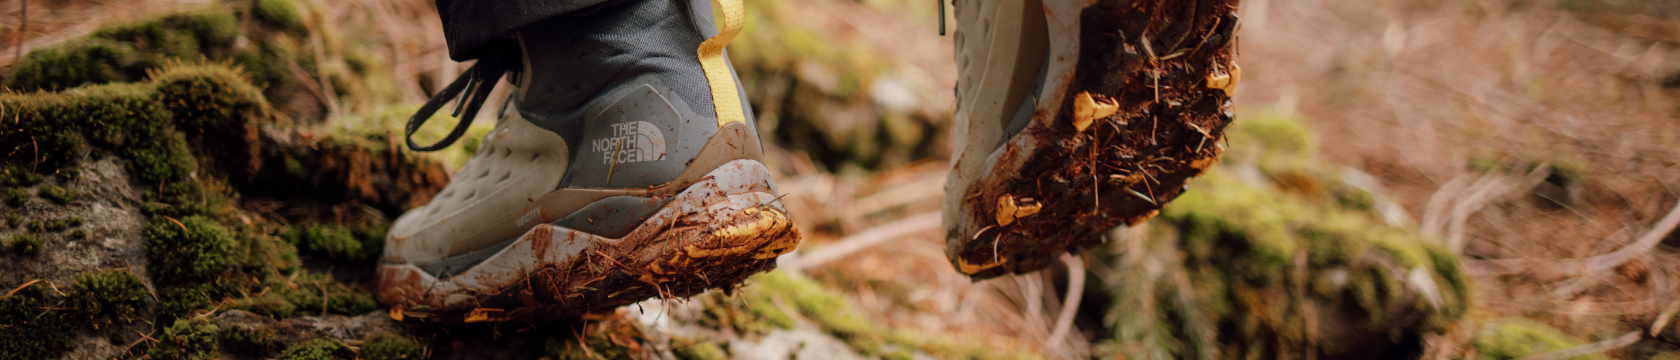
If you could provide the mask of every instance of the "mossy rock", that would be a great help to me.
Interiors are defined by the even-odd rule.
[[[307,32],[308,28],[304,23],[296,5],[292,0],[255,0],[251,14],[260,20],[287,31],[300,34]]]
[[[735,328],[770,330],[792,328],[792,316],[809,320],[821,330],[844,342],[855,351],[864,356],[880,357],[903,351],[915,350],[943,359],[1017,359],[1034,357],[1029,354],[988,344],[965,343],[942,337],[894,330],[873,322],[841,293],[829,289],[810,279],[782,272],[768,272],[749,277],[734,299],[725,299],[721,302],[703,302],[709,317],[722,313],[734,312],[733,321],[757,321],[761,324],[734,324]],[[717,306],[736,306],[743,303],[748,305],[744,308],[721,310]],[[785,314],[782,305],[798,314]]]
[[[1194,357],[1295,358],[1313,354],[1321,357],[1372,352],[1396,353],[1418,349],[1425,334],[1442,332],[1464,315],[1471,303],[1469,281],[1455,256],[1414,230],[1386,225],[1371,209],[1369,194],[1328,177],[1318,163],[1313,135],[1298,119],[1262,117],[1244,121],[1232,134],[1232,163],[1261,168],[1263,179],[1241,179],[1226,166],[1208,172],[1150,223],[1151,234],[1117,231],[1114,244],[1095,254],[1117,272],[1095,277],[1124,280],[1104,285],[1111,301],[1107,321],[1115,335],[1105,355]]]
[[[97,30],[87,38],[72,41],[66,44],[29,52],[5,83],[9,88],[27,91],[43,90],[54,91],[91,84],[137,81],[145,76],[147,70],[161,67],[172,61],[193,60],[203,57],[219,59],[228,54],[238,33],[238,24],[232,13],[224,10],[211,8],[198,11],[167,15],[135,23],[110,26]]]
[[[151,298],[144,284],[131,273],[121,270],[103,270],[82,274],[72,286],[64,305],[75,312],[80,319],[95,329],[105,328],[117,323],[133,323],[137,315],[149,305]]]

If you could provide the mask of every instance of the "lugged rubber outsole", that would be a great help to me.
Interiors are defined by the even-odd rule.
[[[1236,0],[1207,0],[1195,2],[1134,3],[1124,4],[1084,1],[1045,1],[1051,46],[1045,86],[1031,123],[988,156],[981,171],[956,200],[963,212],[947,226],[947,254],[956,270],[977,279],[1039,270],[1048,266],[1063,252],[1077,252],[1101,243],[1100,233],[1119,224],[1135,225],[1156,215],[1160,207],[1183,192],[1187,182],[1212,166],[1223,152],[1223,131],[1232,121],[1230,98],[1241,73],[1233,62]]]
[[[512,317],[561,317],[605,310],[655,297],[686,297],[714,288],[729,290],[751,274],[774,269],[775,257],[795,249],[801,236],[784,210],[774,203],[769,171],[756,160],[734,160],[710,172],[706,177],[670,198],[668,204],[629,234],[617,240],[541,223],[499,252],[459,274],[441,279],[412,264],[380,264],[378,299],[392,306],[392,317],[447,322],[501,321]]]

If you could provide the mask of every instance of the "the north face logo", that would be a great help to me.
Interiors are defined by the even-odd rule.
[[[663,160],[666,155],[666,142],[662,133],[654,124],[644,121],[634,121],[610,124],[612,133],[611,137],[591,140],[591,147],[593,151],[601,154],[604,165],[619,164]]]

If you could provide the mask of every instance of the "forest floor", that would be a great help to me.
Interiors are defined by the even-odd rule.
[[[373,249],[384,221],[429,198],[476,148],[475,140],[433,155],[401,152],[392,140],[414,105],[466,67],[447,60],[432,2],[403,0],[297,1],[293,19],[251,9],[280,0],[216,3],[188,1],[28,1],[28,28],[19,36],[22,1],[0,1],[0,44],[25,54],[99,36],[146,55],[180,50],[97,32],[100,28],[216,6],[231,9],[240,35],[155,59],[136,55],[102,78],[59,82],[18,77],[18,58],[0,52],[11,90],[61,90],[96,83],[143,83],[169,59],[205,58],[239,66],[283,125],[255,134],[257,164],[243,170],[209,159],[220,180],[204,176],[196,217],[282,248],[248,253],[294,255],[273,278],[244,269],[255,281],[229,286],[199,308],[165,309],[188,285],[162,283],[145,243],[152,225],[199,228],[184,210],[151,205],[192,203],[130,170],[135,158],[108,150],[65,151],[67,173],[7,187],[27,195],[0,208],[20,217],[0,230],[0,241],[40,233],[44,255],[0,254],[0,290],[53,301],[75,299],[73,287],[85,274],[114,269],[132,273],[151,294],[131,322],[75,330],[58,357],[91,359],[142,353],[165,359],[171,339],[187,339],[196,317],[220,327],[221,357],[262,358],[300,352],[304,343],[364,359],[380,332],[403,336],[434,358],[630,357],[635,358],[1050,357],[1289,357],[1293,350],[1323,356],[1347,353],[1331,344],[1400,343],[1398,357],[1510,359],[1597,342],[1610,358],[1679,358],[1680,238],[1673,231],[1680,207],[1680,26],[1680,6],[1608,0],[1534,3],[1398,0],[1366,2],[1252,0],[1242,4],[1238,62],[1245,70],[1225,161],[1160,219],[1109,234],[1109,245],[1040,273],[975,282],[949,269],[938,213],[945,175],[955,68],[932,1],[814,1],[798,6],[751,0],[747,33],[730,48],[766,137],[770,164],[805,242],[769,275],[756,277],[734,298],[713,292],[685,300],[653,300],[576,322],[442,327],[403,324],[365,299],[371,265],[364,256],[315,245],[343,237]],[[1232,234],[1212,244],[1265,250],[1265,231],[1288,230],[1278,261],[1301,278],[1247,279],[1225,267],[1270,255],[1205,253],[1194,247],[1205,218]],[[1387,340],[1333,337],[1331,324],[1357,333],[1385,314],[1405,314]],[[1341,296],[1385,308],[1337,320],[1302,320],[1340,303]],[[1329,250],[1308,234],[1325,229],[1380,251]],[[264,175],[284,174],[304,187],[267,191]],[[79,196],[60,202],[48,189],[74,189]],[[468,138],[484,135],[493,120],[485,117]],[[1367,267],[1401,280],[1361,277]],[[1384,296],[1358,295],[1365,280]],[[265,340],[238,342],[240,328]],[[203,159],[202,139],[184,138]],[[6,165],[40,167],[16,157]]]

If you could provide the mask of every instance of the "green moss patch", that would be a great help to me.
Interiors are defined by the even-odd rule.
[[[215,358],[218,344],[217,339],[218,327],[207,319],[201,318],[177,319],[172,325],[165,329],[162,337],[158,338],[158,343],[152,347],[150,354],[152,358],[163,360],[206,360]]]
[[[23,188],[8,188],[4,190],[5,203],[13,207],[20,207],[25,204],[29,196],[28,190]]]
[[[254,4],[252,14],[258,19],[285,30],[298,33],[306,32],[307,28],[302,19],[295,4],[288,0],[257,0]]]
[[[1582,340],[1566,335],[1562,331],[1540,322],[1524,318],[1498,318],[1481,324],[1481,329],[1472,340],[1471,344],[1475,349],[1479,358],[1502,360],[1518,359],[1546,352],[1561,350],[1585,344]],[[1581,360],[1596,360],[1605,359],[1602,353],[1573,358]]]
[[[728,353],[715,343],[702,341],[683,346],[674,347],[673,353],[679,360],[722,360],[729,359]]]
[[[43,239],[39,234],[33,233],[19,233],[14,235],[8,240],[6,244],[11,250],[20,254],[28,255],[32,255],[39,252],[43,244]]]
[[[75,330],[74,325],[66,319],[69,315],[55,310],[55,301],[50,297],[51,289],[46,283],[37,282],[13,291],[9,294],[0,294],[0,316],[0,354],[21,359],[39,359],[52,358],[69,346],[69,341]]]
[[[65,307],[72,309],[77,316],[95,329],[108,327],[115,323],[133,323],[138,313],[150,303],[151,298],[143,283],[131,273],[121,270],[105,270],[82,274],[73,285],[65,300]]]
[[[152,262],[152,268],[161,281],[168,283],[188,282],[207,279],[231,269],[235,260],[233,253],[238,245],[233,233],[210,218],[195,215],[178,220],[166,217],[154,219],[147,224],[144,236],[148,255]]]
[[[321,338],[295,345],[284,350],[275,358],[279,360],[329,360],[352,359],[353,355],[349,348],[336,340]]]
[[[739,329],[763,331],[793,327],[793,316],[809,320],[826,332],[845,342],[854,350],[866,356],[890,356],[906,350],[918,350],[942,359],[1005,359],[1028,358],[1029,354],[995,347],[991,345],[966,343],[941,337],[889,329],[873,322],[841,294],[808,279],[795,277],[781,272],[770,272],[751,276],[736,296],[740,299],[725,298],[721,301],[703,302],[706,307],[709,321]],[[792,310],[798,314],[787,314],[784,310]],[[730,309],[717,308],[740,306]]]
[[[425,354],[425,348],[419,343],[411,339],[387,333],[378,333],[365,338],[360,348],[360,356],[366,360],[421,360]]]
[[[219,335],[220,341],[220,349],[225,352],[257,358],[266,358],[276,351],[280,350],[282,346],[273,330],[266,327],[251,329],[239,327],[229,327],[222,330]]]
[[[75,201],[78,197],[78,191],[72,188],[52,186],[42,187],[39,191],[40,196],[61,205],[65,205]]]

